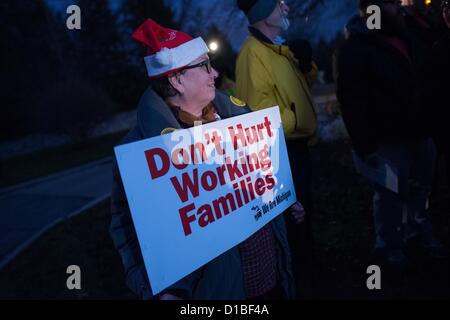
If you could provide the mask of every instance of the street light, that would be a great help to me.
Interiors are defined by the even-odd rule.
[[[217,42],[215,41],[211,41],[209,44],[209,48],[213,53],[217,51],[219,47]]]

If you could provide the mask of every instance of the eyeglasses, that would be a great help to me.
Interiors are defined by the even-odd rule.
[[[208,73],[209,75],[212,71],[212,67],[209,59],[207,59],[199,63],[192,65],[187,66],[181,69],[184,70],[200,67],[206,66],[206,70]]]

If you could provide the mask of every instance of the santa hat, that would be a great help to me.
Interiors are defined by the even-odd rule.
[[[193,38],[185,33],[175,30],[164,28],[151,19],[147,19],[133,34],[132,37],[135,41],[147,47],[147,56],[144,58],[149,78],[156,78],[176,72],[180,70],[202,55],[209,51],[207,46],[201,37]]]

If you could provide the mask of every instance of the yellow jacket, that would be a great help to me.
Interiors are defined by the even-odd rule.
[[[317,121],[310,91],[310,87],[317,77],[317,67],[313,62],[313,68],[309,74],[305,75],[298,69],[298,61],[294,58],[293,54],[286,45],[275,45],[260,41],[253,36],[249,36],[244,43],[237,58],[236,71],[236,94],[238,98],[244,101],[254,110],[260,110],[268,107],[279,106],[284,132],[287,139],[308,138],[310,146],[316,142]]]

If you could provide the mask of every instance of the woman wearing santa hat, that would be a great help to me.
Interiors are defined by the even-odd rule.
[[[151,85],[146,91],[140,100],[137,113],[137,126],[131,130],[121,143],[126,143],[160,135],[175,129],[191,127],[196,120],[205,123],[246,113],[251,110],[236,100],[216,91],[214,81],[218,74],[211,65],[207,54],[208,48],[202,38],[193,38],[184,33],[162,27],[149,18],[133,33],[133,39],[147,47],[147,55],[144,59]],[[290,251],[287,241],[283,215],[279,215],[247,240],[219,256],[196,271],[175,283],[160,294],[160,299],[237,299],[292,298],[294,293],[292,274],[290,267]],[[112,219],[110,231],[114,243],[122,258],[126,274],[126,281],[129,288],[143,299],[153,298],[136,234],[117,165],[114,162],[114,182],[112,198]],[[300,222],[304,211],[299,203],[293,206],[294,217]]]

